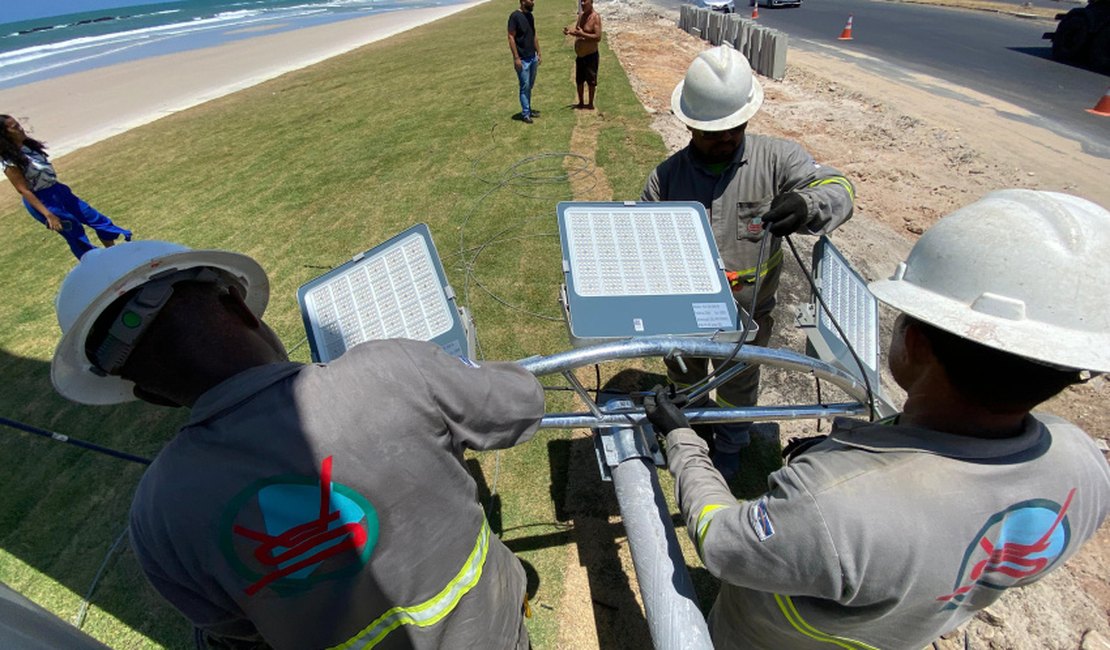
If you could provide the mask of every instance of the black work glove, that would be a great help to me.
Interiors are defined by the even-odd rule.
[[[808,207],[802,196],[795,192],[788,192],[774,197],[768,212],[762,218],[768,230],[775,236],[785,236],[796,232],[804,226],[807,220],[808,212]]]
[[[644,397],[644,406],[647,417],[655,429],[657,433],[664,436],[674,429],[690,427],[689,421],[675,402],[685,403],[685,397],[675,398],[672,390],[658,385],[653,389],[653,393]]]

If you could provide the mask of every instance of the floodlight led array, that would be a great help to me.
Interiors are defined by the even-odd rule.
[[[830,314],[820,307],[815,298],[799,315],[799,324],[806,326],[810,353],[828,362],[833,363],[862,380],[864,373],[874,392],[879,391],[879,320],[878,301],[870,292],[865,281],[853,268],[827,237],[822,236],[814,247],[813,258],[815,280]],[[864,366],[863,374],[851,352],[855,352]],[[834,322],[845,332],[847,343],[837,331]]]
[[[624,338],[661,335],[737,337],[737,311],[703,206],[695,202],[623,203],[562,202],[557,208],[565,278],[563,301],[572,343],[579,345]]]
[[[326,362],[337,358],[350,348],[364,341],[394,338],[404,338],[436,342],[453,355],[470,355],[468,340],[452,290],[448,284],[426,224],[418,224],[300,287],[298,297],[314,361]]]

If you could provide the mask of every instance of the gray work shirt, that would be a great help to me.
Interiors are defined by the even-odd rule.
[[[865,649],[873,648],[918,650],[1000,598],[1005,590],[1034,582],[1069,559],[1110,514],[1110,469],[1090,437],[1079,428],[1051,415],[1028,416],[1021,435],[1004,439],[976,439],[906,426],[873,424],[838,418],[828,439],[796,457],[768,478],[769,490],[759,499],[738,503],[710,462],[705,443],[690,429],[678,429],[668,436],[667,449],[681,510],[707,569],[723,583],[709,619],[716,648]]]
[[[521,614],[526,580],[520,561],[488,530],[474,480],[462,462],[462,450],[506,448],[531,438],[545,409],[542,386],[517,364],[488,362],[476,368],[429,343],[392,339],[358,345],[329,365],[272,364],[244,371],[204,393],[193,407],[190,420],[155,459],[140,483],[131,510],[132,546],[153,586],[196,625],[213,635],[235,639],[263,639],[274,647],[300,650],[329,647],[358,639],[351,647],[526,649],[528,641]]]
[[[808,211],[807,230],[812,234],[827,234],[849,219],[853,211],[854,187],[837,169],[819,164],[797,143],[767,136],[746,134],[742,145],[722,173],[716,174],[698,159],[691,144],[674,154],[654,169],[647,180],[641,198],[645,201],[697,201],[707,209],[716,243],[727,269],[740,274],[741,282],[733,287],[743,307],[749,310],[752,298],[749,294],[758,272],[763,273],[757,305],[767,306],[776,291],[781,270],[781,237],[772,237],[764,253],[764,263],[758,268],[763,227],[756,219],[765,215],[774,197],[789,192],[796,192],[805,200]]]

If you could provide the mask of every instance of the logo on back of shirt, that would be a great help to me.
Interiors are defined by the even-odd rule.
[[[379,537],[379,523],[376,510],[364,497],[346,486],[331,481],[332,460],[330,456],[323,460],[319,476],[285,475],[257,481],[239,493],[223,511],[220,526],[220,547],[225,557],[238,574],[249,582],[243,591],[251,597],[267,587],[280,596],[301,592],[319,582],[343,577],[358,572],[368,561]]]
[[[1066,513],[1076,492],[1074,487],[1068,494],[1063,505],[1051,500],[1039,499],[1022,502],[990,517],[986,523],[967,548],[953,591],[936,599],[945,603],[944,609],[956,609],[969,598],[974,599],[970,593],[976,586],[999,591],[1034,581],[1055,564],[1068,547],[1071,533]]]

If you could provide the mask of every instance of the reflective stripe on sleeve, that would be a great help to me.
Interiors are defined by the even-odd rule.
[[[837,176],[826,179],[820,179],[809,184],[805,187],[816,187],[827,184],[837,184],[845,188],[849,195],[850,200],[854,203],[854,190],[850,182],[844,177]]]
[[[701,555],[704,539],[708,531],[709,526],[713,518],[715,511],[725,508],[727,506],[719,505],[708,505],[703,508],[699,514],[696,524],[696,544],[698,553]]]
[[[756,278],[765,276],[782,262],[783,258],[783,251],[780,248],[771,254],[765,262],[758,266],[746,269],[726,272],[726,275],[731,274],[735,274],[735,279],[729,277],[729,285],[734,288],[738,286],[742,283],[750,284],[755,282]]]
[[[436,624],[450,613],[465,594],[477,584],[481,577],[489,545],[490,529],[485,519],[474,548],[461,569],[451,581],[437,594],[425,602],[406,607],[393,607],[349,640],[328,650],[367,649],[375,647],[393,630],[403,625],[414,625],[418,627],[426,627]]]
[[[873,646],[860,641],[824,633],[808,624],[801,616],[789,596],[775,594],[775,599],[780,609],[791,625],[800,633],[812,639],[832,645],[847,650],[879,650]]]

